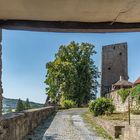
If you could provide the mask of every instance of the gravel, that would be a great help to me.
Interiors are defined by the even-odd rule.
[[[24,140],[103,140],[103,138],[97,136],[96,133],[96,132],[90,130],[88,125],[84,122],[81,116],[87,109],[70,109],[68,110],[61,110],[57,112],[55,116],[50,117],[49,119],[45,121],[39,126],[30,134],[23,139]]]

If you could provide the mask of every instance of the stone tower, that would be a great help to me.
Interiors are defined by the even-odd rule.
[[[119,80],[121,75],[125,80],[128,80],[128,66],[127,49],[127,43],[118,43],[120,44],[115,44],[104,46],[102,48],[102,60],[101,77],[101,96],[105,96],[105,94],[110,92],[112,85],[113,84]]]

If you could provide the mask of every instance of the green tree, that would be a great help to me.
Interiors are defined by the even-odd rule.
[[[85,104],[89,101],[92,96],[95,96],[96,91],[97,93],[97,88],[98,84],[97,79],[99,77],[99,73],[94,61],[90,58],[95,54],[96,54],[95,47],[94,45],[87,43],[83,43],[79,44],[79,43],[72,42],[68,45],[61,45],[58,51],[59,52],[55,54],[55,60],[46,64],[47,72],[46,78],[45,82],[47,86],[46,91],[48,95],[51,99],[51,101],[55,102],[59,101],[62,97],[67,100],[72,100],[78,104],[79,107],[81,104]]]
[[[21,99],[19,99],[16,106],[16,112],[19,112],[25,110],[24,104],[23,103]]]
[[[30,109],[31,107],[30,103],[28,98],[27,97],[25,104],[24,103],[25,109]]]

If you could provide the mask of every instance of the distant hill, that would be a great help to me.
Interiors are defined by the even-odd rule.
[[[13,109],[15,109],[18,101],[18,99],[14,99],[6,98],[4,96],[3,101],[3,112],[8,112],[8,110]],[[43,107],[43,104],[38,103],[34,102],[30,102],[31,107],[34,108],[38,108]],[[24,100],[23,102],[25,102]]]

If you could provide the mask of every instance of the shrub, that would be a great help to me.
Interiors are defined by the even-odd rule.
[[[126,99],[129,95],[130,91],[131,93],[131,88],[127,88],[129,89],[122,89],[118,90],[117,94],[121,97],[122,101],[122,103],[124,103]]]
[[[95,106],[96,102],[94,101],[90,101],[88,105],[89,109],[89,111],[93,113],[94,111]]]
[[[75,102],[72,100],[67,100],[63,98],[62,98],[60,102],[61,107],[67,109],[72,108],[76,106],[76,102]]]
[[[106,113],[111,114],[112,114],[115,109],[114,105],[112,104],[112,100],[107,98],[99,98],[94,101],[91,101],[89,104],[89,108],[90,112],[94,113],[94,116],[103,115]]]
[[[131,95],[132,99],[134,96],[136,99],[137,104],[140,105],[140,84],[139,84],[133,88],[132,91]]]

